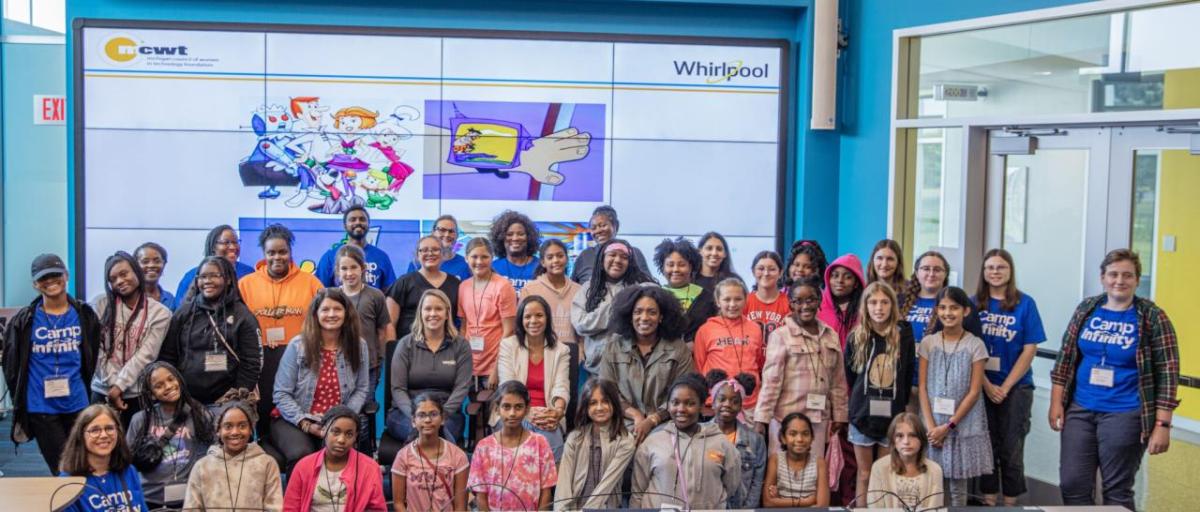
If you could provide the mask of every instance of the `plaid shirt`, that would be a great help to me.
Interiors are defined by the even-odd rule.
[[[1174,410],[1179,404],[1177,393],[1180,370],[1179,354],[1175,330],[1165,312],[1149,300],[1135,296],[1134,303],[1138,320],[1140,337],[1136,355],[1139,393],[1141,405],[1142,437],[1143,443],[1154,429],[1157,409]],[[1078,342],[1079,333],[1088,317],[1108,300],[1105,294],[1084,299],[1077,308],[1067,327],[1056,362],[1051,374],[1053,384],[1063,386],[1067,392],[1063,394],[1063,408],[1068,408],[1073,399],[1075,379],[1081,358]]]

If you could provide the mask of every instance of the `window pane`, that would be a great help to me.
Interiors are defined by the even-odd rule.
[[[61,33],[65,33],[65,0],[36,0],[33,4],[32,21],[32,25],[43,29]]]
[[[919,254],[932,248],[945,247],[958,247],[959,216],[962,179],[962,130],[958,128],[917,129],[915,169],[914,228],[913,255]]]
[[[29,24],[30,20],[31,1],[27,0],[3,0],[3,18]]]

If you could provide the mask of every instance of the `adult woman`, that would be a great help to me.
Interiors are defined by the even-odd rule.
[[[683,339],[689,342],[693,340],[697,331],[706,320],[717,313],[712,295],[703,287],[692,282],[701,265],[702,257],[690,240],[680,237],[673,240],[665,238],[656,248],[654,259],[657,267],[666,280],[664,287],[676,298],[684,312],[685,321]]]
[[[755,384],[751,389],[756,389],[764,358],[764,345],[761,332],[757,324],[745,318],[743,313],[747,292],[745,285],[740,279],[730,277],[716,284],[714,292],[718,306],[719,314],[710,318],[698,331],[693,346],[696,370],[707,377],[712,370],[721,369],[726,376],[748,374]],[[747,409],[752,410],[757,400],[757,393],[750,391],[743,404]]]
[[[814,240],[799,240],[794,242],[790,250],[785,269],[785,285],[790,287],[796,282],[803,278],[814,276],[818,279],[820,285],[824,287],[824,282],[820,280],[824,277],[827,264],[827,260],[824,252],[819,243]]]
[[[192,398],[182,377],[174,367],[164,362],[154,362],[147,366],[139,377],[145,392],[141,397],[143,408],[132,417],[126,438],[134,453],[133,463],[139,467],[146,501],[152,508],[179,507],[183,501],[188,475],[195,462],[199,460],[214,441],[213,421],[206,407]]]
[[[653,279],[640,270],[631,260],[633,249],[625,240],[611,239],[599,246],[601,264],[594,267],[593,274],[585,283],[585,289],[573,298],[571,306],[571,322],[576,331],[582,338],[584,345],[584,361],[580,379],[586,380],[588,375],[598,375],[601,355],[613,336],[611,326],[611,313],[614,299],[624,288],[645,283],[652,283]]]
[[[273,394],[280,417],[271,421],[271,443],[283,457],[281,465],[287,472],[301,458],[318,450],[323,435],[321,425],[326,411],[338,404],[343,404],[360,413],[369,393],[368,350],[360,336],[357,315],[350,301],[338,288],[320,290],[312,301],[305,316],[302,333],[288,343],[281,361]]]
[[[206,456],[197,462],[188,479],[188,485],[183,510],[281,510],[283,502],[279,466],[253,439],[253,425],[256,420],[253,406],[241,401],[232,401],[223,405],[216,415],[218,444],[210,447]]]
[[[696,274],[694,279],[696,284],[711,292],[716,284],[730,277],[741,278],[732,270],[731,257],[731,252],[725,237],[716,232],[708,232],[701,236],[697,245],[701,258],[701,264],[694,268]]]
[[[458,316],[461,320],[464,333],[469,341],[473,359],[472,366],[475,377],[481,381],[481,385],[491,389],[497,385],[496,363],[501,339],[512,335],[515,329],[516,303],[516,293],[510,281],[492,270],[493,250],[486,239],[474,238],[467,244],[467,254],[473,277],[462,282],[458,291]]]
[[[171,313],[164,305],[148,299],[143,289],[142,270],[131,255],[121,250],[105,260],[105,292],[91,301],[100,319],[102,335],[96,369],[91,385],[94,401],[105,400],[118,410],[125,424],[140,407],[139,398],[142,392],[138,377],[144,367],[158,357],[161,345],[170,324]]]
[[[755,285],[752,293],[748,296],[744,314],[748,320],[758,323],[762,328],[764,340],[768,339],[771,333],[782,324],[790,312],[790,308],[786,296],[780,288],[782,265],[782,258],[773,251],[762,251],[753,258],[752,266]]]
[[[464,257],[456,253],[456,247],[459,233],[457,220],[453,215],[443,214],[436,219],[428,236],[432,237],[441,243],[442,251],[439,269],[457,278],[461,281],[470,277],[471,273]],[[410,262],[405,273],[411,273],[423,267],[424,263],[417,258]]]
[[[288,228],[279,224],[272,224],[264,229],[259,237],[259,245],[264,253],[264,259],[257,264],[255,272],[238,281],[238,289],[245,304],[258,320],[263,339],[262,370],[259,376],[259,392],[270,395],[275,387],[276,374],[285,350],[283,345],[300,334],[305,321],[305,313],[317,292],[323,288],[319,280],[310,273],[301,271],[294,263],[292,249],[296,238]],[[260,422],[257,427],[261,434],[267,430],[266,420],[275,404],[264,396],[258,403]]]
[[[387,506],[384,498],[380,465],[369,456],[354,449],[360,429],[358,412],[344,405],[337,405],[327,411],[322,421],[323,449],[300,460],[289,474],[288,486],[284,496],[284,511],[332,510],[348,512],[387,511]]]
[[[493,219],[489,237],[496,259],[492,264],[495,272],[509,280],[517,293],[530,281],[534,279],[538,263],[537,252],[540,236],[537,226],[529,217],[516,211],[506,210]]]
[[[656,427],[670,419],[666,404],[671,385],[680,376],[693,370],[693,357],[682,339],[683,327],[683,316],[677,299],[661,287],[637,286],[625,289],[615,298],[612,313],[613,330],[616,338],[605,347],[601,360],[599,373],[601,378],[616,382],[621,396],[621,411],[639,443]]]
[[[904,289],[905,280],[903,268],[903,250],[896,241],[889,239],[883,239],[876,243],[868,260],[867,281],[872,282],[881,281],[889,285],[898,292]]]
[[[60,471],[60,476],[85,476],[86,480],[82,495],[65,510],[73,512],[107,512],[111,510],[147,510],[139,476],[131,462],[132,457],[115,410],[103,404],[94,404],[81,411],[65,444]]]
[[[671,423],[649,435],[646,442],[640,444],[635,455],[630,508],[656,509],[680,508],[686,510],[723,509],[727,507],[729,497],[737,492],[742,478],[739,452],[715,423],[699,423],[701,407],[708,396],[702,377],[691,372],[680,376],[669,386]]]
[[[431,392],[441,392],[447,396],[441,416],[444,437],[451,440],[460,440],[465,421],[460,409],[471,387],[472,355],[467,341],[461,338],[451,319],[451,299],[440,290],[431,289],[423,292],[418,303],[419,315],[410,327],[411,332],[400,340],[390,363],[391,378],[389,382],[393,408],[389,410],[386,423],[389,435],[402,442],[409,440],[414,434],[414,395]]]
[[[537,296],[545,300],[550,307],[551,325],[557,340],[571,345],[576,343],[576,334],[570,318],[572,301],[582,288],[579,284],[569,279],[565,274],[568,256],[565,244],[557,238],[551,238],[544,241],[539,249],[541,259],[533,281],[528,282],[519,294],[521,298]]]
[[[1100,266],[1104,294],[1087,298],[1077,307],[1064,335],[1061,350],[1051,375],[1053,382],[1049,414],[1051,429],[1062,432],[1060,477],[1063,502],[1067,505],[1091,505],[1093,501],[1096,468],[1100,469],[1104,502],[1134,509],[1133,483],[1146,449],[1152,455],[1167,452],[1173,411],[1178,406],[1179,354],[1174,327],[1164,311],[1148,300],[1135,295],[1142,269],[1138,255],[1127,249],[1115,249],[1106,255]]]
[[[205,240],[203,257],[217,256],[227,260],[234,269],[237,280],[254,272],[255,268],[240,262],[239,259],[240,255],[241,241],[236,231],[230,225],[219,225],[210,230]],[[190,299],[187,293],[200,269],[196,267],[186,272],[178,285],[175,297],[182,303]]]
[[[178,297],[163,289],[160,283],[160,279],[167,263],[167,252],[162,246],[154,242],[145,242],[136,249],[134,253],[136,260],[143,271],[143,289],[148,297],[159,302],[173,312],[177,309],[183,297]]]
[[[201,403],[210,406],[223,401],[222,397],[247,394],[257,386],[262,368],[261,340],[258,321],[242,301],[235,284],[236,276],[233,266],[226,259],[216,256],[209,256],[198,266],[200,270],[189,289],[195,298],[183,303],[173,317],[159,354],[159,360],[170,364],[178,369],[194,397]]]
[[[514,380],[525,384],[530,394],[529,411],[525,428],[546,438],[558,461],[562,453],[564,421],[570,396],[568,375],[570,363],[569,351],[565,344],[557,340],[554,331],[549,328],[549,304],[539,296],[530,296],[522,300],[517,309],[517,322],[515,335],[502,340],[499,354],[498,373],[500,382]],[[494,425],[499,421],[499,410],[493,410],[490,423]]]
[[[3,363],[7,389],[12,393],[13,407],[12,440],[17,444],[37,438],[39,450],[51,472],[57,471],[62,448],[79,412],[89,404],[87,388],[93,376],[101,334],[100,320],[89,305],[70,296],[66,287],[68,272],[62,260],[54,254],[42,254],[34,259],[31,270],[33,285],[40,295],[10,319],[4,335]]]
[[[1034,387],[1031,366],[1038,344],[1047,340],[1037,306],[1033,299],[1017,288],[1013,258],[1005,249],[993,249],[985,253],[974,300],[982,326],[983,340],[989,354],[983,384],[989,432],[993,449],[994,471],[979,480],[987,504],[995,505],[998,492],[1003,491],[1004,506],[1016,506],[1017,498],[1026,491],[1024,472],[1024,441],[1029,429]]]
[[[594,245],[586,248],[576,257],[572,269],[571,279],[584,286],[595,275],[594,268],[603,265],[601,258],[604,253],[599,248],[616,237],[619,226],[619,221],[616,210],[607,205],[602,205],[595,208],[589,222],[589,229]],[[632,258],[629,262],[644,273],[648,272],[649,267],[644,256],[638,248],[630,246]]]
[[[426,291],[434,289],[439,290],[449,298],[449,316],[453,317],[457,309],[457,301],[461,282],[458,276],[442,268],[447,266],[443,256],[442,242],[434,235],[419,238],[414,260],[420,266],[396,280],[388,290],[386,302],[390,317],[394,323],[394,337],[390,339],[386,347],[385,360],[389,362],[385,370],[386,382],[391,383],[395,377],[391,372],[391,362],[398,344],[396,340],[402,339],[409,334],[420,312],[419,302]],[[385,410],[390,410],[393,405],[391,394],[387,393],[385,397]]]
[[[788,292],[792,311],[782,327],[773,332],[768,342],[762,376],[763,387],[756,407],[755,418],[760,433],[767,434],[772,452],[778,451],[778,432],[780,421],[790,412],[803,411],[813,423],[813,453],[824,454],[826,441],[831,434],[839,430],[848,422],[848,407],[842,354],[835,331],[817,318],[820,301],[818,280],[810,277],[796,282]]]
[[[821,321],[833,328],[838,334],[840,344],[844,348],[847,337],[858,321],[858,310],[862,293],[866,283],[863,278],[861,263],[855,254],[847,254],[838,258],[826,268],[824,276],[826,285],[822,293],[822,304],[817,316]]]

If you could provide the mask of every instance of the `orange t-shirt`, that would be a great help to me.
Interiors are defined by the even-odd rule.
[[[255,272],[241,278],[238,283],[239,292],[245,304],[258,321],[264,345],[269,347],[284,346],[301,332],[305,316],[315,294],[324,287],[316,277],[293,264],[285,277],[277,281],[271,278],[267,272],[265,260],[258,262]]]
[[[761,329],[757,324],[742,318],[735,320],[728,320],[718,315],[708,319],[697,332],[693,347],[695,364],[702,376],[712,369],[723,369],[731,379],[739,373],[747,373],[755,377],[756,387],[743,401],[743,409],[749,411],[755,407],[761,381],[761,373],[765,355]],[[711,396],[706,403],[711,404]]]
[[[757,323],[762,326],[764,340],[769,339],[770,333],[783,324],[785,319],[791,313],[789,302],[786,294],[781,292],[774,301],[767,303],[758,298],[755,293],[750,293],[747,298],[747,302],[743,314],[746,319]]]
[[[460,284],[458,300],[458,315],[462,320],[462,335],[471,345],[473,362],[473,376],[488,376],[494,371],[497,363],[500,341],[503,336],[502,318],[516,318],[517,301],[515,289],[509,280],[493,272],[485,286],[479,290],[475,289],[475,277],[469,278]],[[479,337],[483,342],[482,349],[477,345]]]

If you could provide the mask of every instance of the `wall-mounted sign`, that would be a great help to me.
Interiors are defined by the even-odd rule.
[[[986,97],[987,93],[986,87],[976,85],[954,84],[934,84],[934,99],[938,101],[976,101],[981,97]]]
[[[33,95],[33,123],[36,125],[61,125],[65,124],[65,96],[57,95]]]

